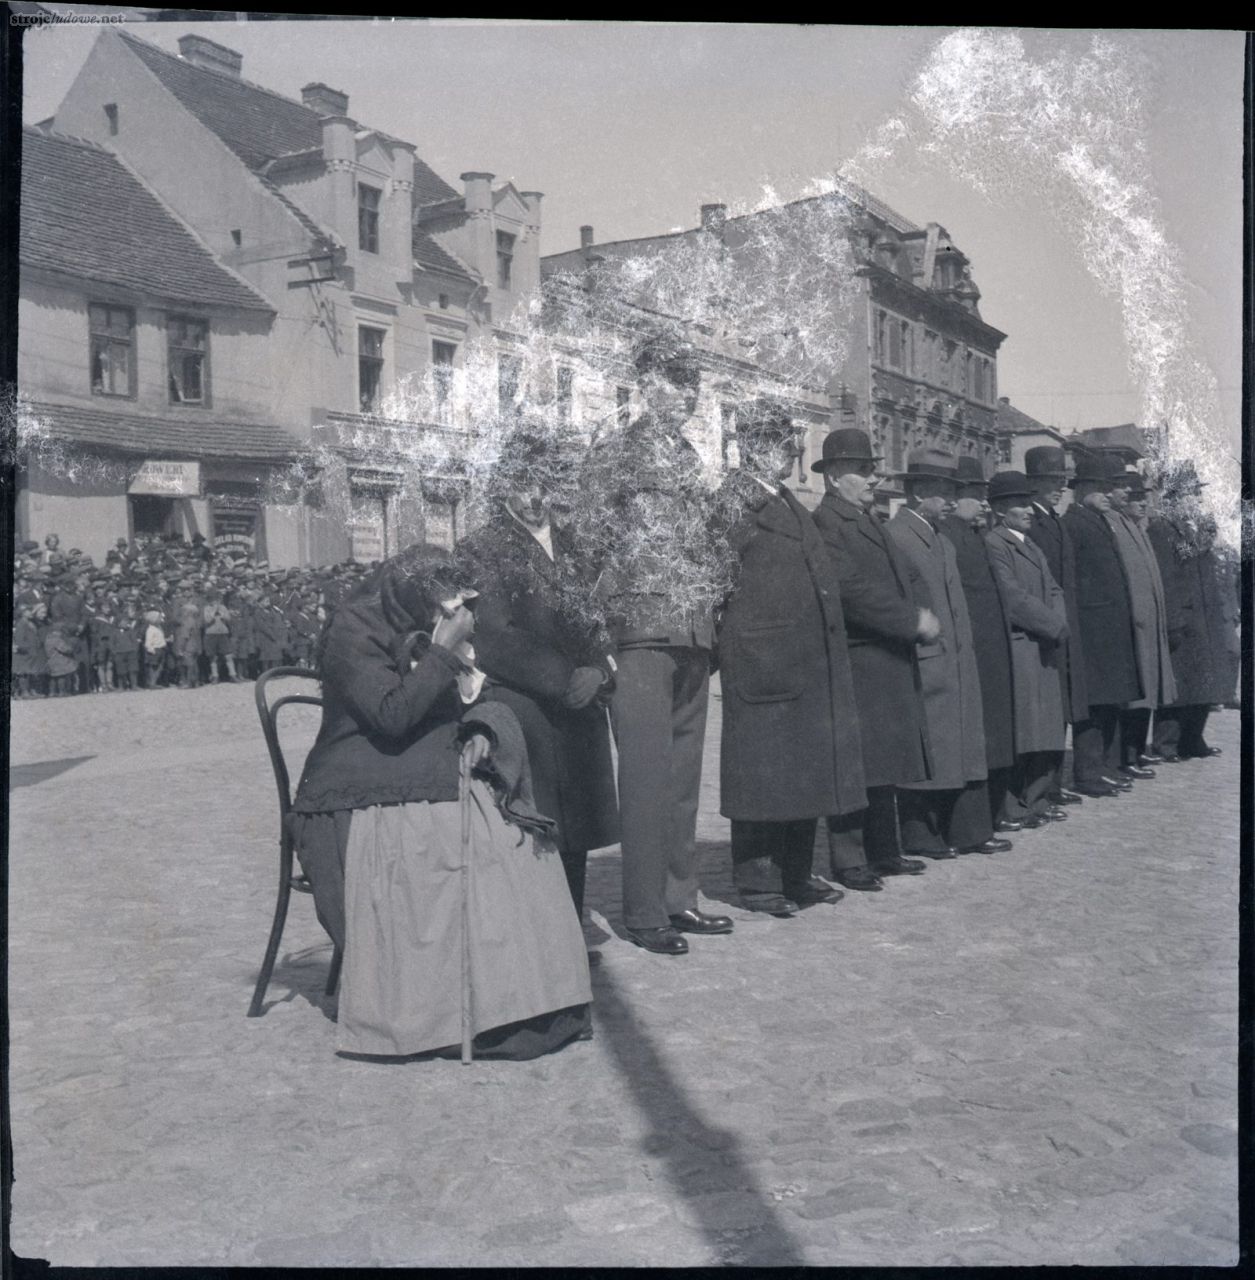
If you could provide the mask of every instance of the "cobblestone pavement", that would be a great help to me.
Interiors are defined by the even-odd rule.
[[[274,798],[249,687],[222,687],[14,704],[13,755],[15,771],[10,848],[11,1099],[15,1171],[12,1249],[62,1265],[195,1265],[1234,1264],[1237,1255],[1236,1034],[1239,714],[1217,714],[1211,736],[1223,757],[1165,768],[1130,797],[1085,803],[1065,823],[1022,835],[1012,853],[930,864],[926,874],[782,921],[734,909],[735,935],[695,940],[686,959],[649,956],[620,937],[617,850],[592,859],[590,939],[599,939],[595,1039],[533,1063],[363,1063],[334,1056],[331,1003],[320,995],[330,952],[306,897],[295,898],[266,1016],[244,1017],[268,928],[275,883]],[[706,894],[716,907],[730,899],[726,822],[717,816],[717,702],[713,706],[702,820]],[[306,719],[292,741],[313,739]]]

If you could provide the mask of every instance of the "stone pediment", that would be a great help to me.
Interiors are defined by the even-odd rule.
[[[528,207],[512,183],[507,182],[493,192],[493,212],[498,216],[524,223],[529,222],[530,214]]]

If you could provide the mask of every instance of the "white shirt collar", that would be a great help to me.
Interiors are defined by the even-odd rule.
[[[532,537],[537,541],[551,561],[555,559],[552,541],[551,522],[547,519],[544,525],[538,530],[532,528],[516,515],[513,509],[507,506],[506,510],[515,521]]]

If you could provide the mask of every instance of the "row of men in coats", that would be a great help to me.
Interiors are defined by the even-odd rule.
[[[651,952],[679,956],[689,951],[685,934],[731,933],[732,919],[700,910],[696,828],[710,673],[717,664],[722,680],[721,813],[731,820],[734,879],[745,907],[783,917],[843,895],[812,872],[816,824],[826,822],[831,878],[847,888],[877,892],[888,876],[924,872],[921,860],[1008,849],[1004,833],[1066,819],[1065,805],[1126,790],[1148,771],[1143,711],[1178,701],[1169,664],[1171,595],[1139,523],[1140,477],[1115,475],[1105,459],[1083,461],[1072,481],[1078,501],[1062,520],[1056,513],[1066,480],[1063,450],[1030,450],[1026,473],[1002,472],[987,483],[974,460],[925,449],[907,460],[904,507],[886,523],[873,510],[880,461],[864,431],[830,432],[814,470],[823,473],[826,497],[809,513],[784,485],[800,450],[791,422],[771,411],[738,414],[739,466],[712,498],[683,427],[695,410],[702,371],[682,346],[655,340],[638,352],[635,372],[646,411],[593,451],[580,470],[578,507],[595,515],[595,530],[552,520],[541,448],[520,450],[494,517],[459,549],[472,560],[479,589],[474,650],[495,696],[509,699],[525,729],[538,808],[555,819],[573,898],[581,907],[587,850],[621,842],[624,926],[630,939]],[[712,581],[712,547],[722,541],[736,565],[735,579],[714,610],[700,588]],[[1061,768],[1068,723],[1078,740],[1075,790],[1064,789]],[[604,605],[604,626],[590,626],[580,605],[594,576]],[[1161,616],[1144,638],[1146,593]],[[1193,738],[1175,753],[1202,754]]]

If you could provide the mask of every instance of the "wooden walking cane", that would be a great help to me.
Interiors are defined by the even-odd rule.
[[[461,1061],[464,1065],[472,1062],[469,917],[470,832],[471,822],[469,745],[461,751],[459,762],[459,790],[461,841],[461,857],[459,869],[461,897]]]

